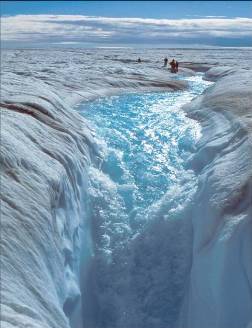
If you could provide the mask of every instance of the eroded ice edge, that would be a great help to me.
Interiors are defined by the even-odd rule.
[[[9,51],[3,56],[1,102],[2,191],[1,196],[1,323],[2,327],[69,327],[69,318],[73,327],[109,327],[126,328],[125,323],[131,327],[232,328],[248,327],[252,319],[251,202],[251,165],[252,161],[251,136],[251,70],[234,70],[228,66],[210,69],[204,77],[218,82],[184,108],[188,116],[179,110],[174,122],[182,121],[182,126],[189,126],[189,145],[183,137],[181,145],[187,145],[179,155],[175,146],[172,160],[165,163],[160,156],[150,158],[163,168],[167,166],[171,178],[175,172],[179,179],[170,180],[175,185],[164,185],[168,190],[150,200],[148,190],[144,197],[138,197],[138,189],[149,189],[137,185],[132,167],[119,167],[123,163],[120,153],[114,156],[110,138],[100,144],[104,136],[101,129],[94,134],[95,120],[90,124],[71,108],[77,102],[108,94],[150,91],[184,90],[187,83],[172,78],[157,65],[151,54],[148,66],[138,66],[130,61],[119,64],[117,51],[112,56],[112,60],[104,58],[109,64],[94,67],[92,60],[83,68],[83,55],[86,61],[89,55],[80,51],[48,51],[46,55],[37,51]],[[162,114],[165,100],[160,93],[155,101],[162,106],[152,106],[149,114]],[[167,131],[155,121],[154,125],[160,141],[165,140]],[[93,229],[102,226],[109,212],[112,216],[106,229]],[[111,177],[114,167],[118,167],[119,177]],[[194,75],[189,69],[181,69],[183,75]],[[133,183],[125,187],[124,175]],[[96,208],[92,206],[92,200],[101,200]],[[132,204],[140,208],[139,212],[131,208]],[[145,144],[145,151],[154,146]],[[200,123],[201,135],[192,132],[198,131]],[[145,185],[149,187],[148,173]],[[117,212],[121,205],[125,211]],[[243,62],[248,57],[245,50]],[[99,212],[106,204],[104,213]],[[131,144],[131,136],[126,139]]]

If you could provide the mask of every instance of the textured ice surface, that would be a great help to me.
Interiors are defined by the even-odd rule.
[[[172,79],[170,74],[161,66],[164,55],[175,56],[186,67],[205,70],[210,66],[235,66],[239,58],[239,68],[251,68],[251,50],[144,50],[124,49],[116,50],[101,49],[97,50],[24,50],[2,51],[1,102],[1,150],[2,154],[1,233],[1,327],[69,327],[69,316],[74,327],[82,327],[80,311],[81,301],[80,290],[89,295],[89,291],[80,288],[79,275],[86,277],[93,264],[89,262],[94,248],[90,237],[89,206],[87,202],[88,176],[94,175],[92,181],[108,200],[111,215],[116,217],[117,206],[121,206],[116,187],[99,169],[103,147],[97,143],[86,121],[72,109],[73,104],[100,96],[132,91],[157,91],[184,90],[189,83]],[[149,297],[144,297],[138,308],[154,314],[159,319],[147,321],[149,317],[138,317],[135,307],[127,313],[135,328],[141,318],[149,327],[162,327],[159,318],[166,318],[172,328],[177,326],[172,320],[178,314],[167,312],[167,308],[172,309],[177,299],[172,296],[179,295],[183,275],[167,281],[179,265],[185,265],[181,272],[187,270],[188,259],[192,257],[192,268],[187,280],[188,285],[179,324],[183,328],[237,328],[246,327],[251,319],[251,284],[252,279],[251,250],[251,71],[241,72],[225,76],[193,103],[188,112],[192,118],[199,120],[202,126],[202,137],[197,145],[195,156],[190,161],[198,177],[199,187],[196,192],[197,202],[191,202],[186,184],[167,194],[160,207],[170,217],[177,204],[176,195],[184,194],[189,206],[186,213],[182,209],[169,224],[157,222],[146,231],[145,238],[134,237],[135,258],[144,268],[140,274],[133,272],[136,279],[128,295],[133,298],[145,288]],[[160,268],[158,277],[146,275],[153,263]],[[92,313],[96,300],[83,297],[84,303]],[[118,225],[119,242],[127,231],[127,226]],[[154,299],[164,298],[163,308],[157,303],[151,308]],[[120,297],[116,301],[121,314],[124,304]],[[165,262],[159,262],[163,249],[167,249]],[[119,327],[125,328],[122,315],[117,322]],[[156,295],[152,294],[154,281],[158,281]],[[142,64],[136,64],[135,59],[140,56],[145,60]],[[125,282],[116,286],[119,296]],[[109,236],[104,236],[104,246],[110,243]],[[187,70],[183,70],[183,75],[192,74]],[[105,310],[111,305],[104,301]],[[129,191],[125,187],[121,192],[125,194]],[[156,244],[156,235],[161,237]],[[120,269],[113,274],[121,274]],[[214,72],[215,80],[219,73]]]
[[[88,245],[82,245],[86,232],[85,221],[86,167],[90,161],[92,137],[88,129],[74,112],[70,115],[69,110],[58,97],[43,84],[34,81],[28,85],[20,85],[12,78],[2,89],[3,98],[9,101],[2,104],[1,123],[1,149],[2,155],[1,171],[2,194],[1,209],[2,213],[1,228],[1,277],[2,281],[1,296],[2,305],[1,310],[2,327],[68,327],[68,320],[63,311],[64,304],[71,302],[77,302],[80,294],[78,284],[79,261],[80,247],[86,249]]]

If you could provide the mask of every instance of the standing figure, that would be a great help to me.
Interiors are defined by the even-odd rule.
[[[171,73],[176,73],[176,63],[174,59],[169,63],[171,67]]]
[[[168,58],[166,56],[164,59],[164,67],[166,67],[168,62]]]
[[[141,63],[141,58],[139,57],[137,61],[139,63]]]
[[[178,70],[179,64],[177,60],[175,65],[176,71],[177,74]]]

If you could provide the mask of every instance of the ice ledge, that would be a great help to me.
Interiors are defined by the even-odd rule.
[[[217,67],[213,67],[207,70],[204,75],[204,79],[206,80],[215,82],[221,78],[229,75],[234,73],[241,72],[241,73],[247,71],[244,69],[238,69],[233,67],[227,66],[219,66]]]
[[[186,108],[188,115],[200,121],[203,128],[203,135],[198,145],[198,150],[192,161],[193,165],[199,176],[199,187],[197,192],[192,221],[193,231],[193,259],[188,289],[181,314],[179,328],[247,328],[252,320],[252,263],[251,259],[252,239],[252,202],[252,140],[251,136],[252,118],[251,112],[252,96],[252,71],[227,72],[221,68],[209,70],[207,76],[214,75],[218,82],[190,104]]]

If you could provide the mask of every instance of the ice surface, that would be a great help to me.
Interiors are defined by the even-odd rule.
[[[103,147],[99,144],[88,124],[73,108],[75,104],[101,96],[134,91],[159,91],[186,90],[188,83],[174,78],[162,66],[163,56],[176,57],[186,69],[205,70],[210,67],[225,66],[225,70],[232,69],[225,78],[222,69],[211,71],[217,83],[187,108],[189,116],[199,121],[202,127],[202,136],[190,164],[194,168],[199,184],[193,202],[186,184],[167,194],[153,211],[160,218],[160,208],[175,220],[159,224],[158,219],[152,227],[146,230],[144,239],[136,235],[133,243],[137,262],[147,258],[142,265],[143,271],[137,272],[132,294],[128,294],[133,305],[140,286],[149,289],[148,297],[142,300],[146,310],[156,296],[164,300],[164,308],[149,308],[150,312],[155,313],[157,320],[139,316],[136,308],[130,308],[128,314],[133,327],[139,328],[139,320],[143,319],[147,327],[162,327],[163,321],[159,318],[166,318],[172,328],[178,326],[173,320],[176,316],[172,310],[178,299],[174,300],[173,295],[179,295],[179,286],[192,262],[191,271],[188,275],[186,293],[178,325],[182,328],[238,328],[247,327],[252,320],[251,214],[251,128],[251,70],[251,51],[247,49],[241,50],[137,50],[133,49],[61,50],[4,50],[2,55],[1,100],[1,170],[1,214],[1,327],[70,327],[82,327],[80,312],[82,298],[79,292],[88,293],[80,284],[80,277],[88,276],[94,247],[90,231],[88,193],[91,173],[100,193],[107,195],[111,216],[120,204],[115,185],[102,174],[100,169]],[[147,268],[157,261],[166,249],[164,260],[160,264],[160,276],[146,276]],[[181,211],[173,211],[181,194],[185,196],[184,206],[180,206]],[[118,237],[127,232],[127,227],[120,224],[118,228]],[[116,327],[124,328],[124,317],[120,316]],[[109,234],[103,237],[103,246],[111,242]],[[96,299],[90,299],[89,311],[95,308]],[[124,306],[121,298],[117,300],[121,314]],[[240,68],[247,69],[237,73],[233,70],[238,63]],[[172,274],[179,264],[181,276]],[[144,62],[138,65],[135,61],[140,55]],[[156,243],[152,236],[160,235],[160,243]],[[183,75],[195,75],[184,68]],[[121,192],[125,194],[131,189],[126,187]],[[166,283],[167,289],[162,289],[162,281]],[[173,280],[166,282],[167,277],[173,276]],[[168,292],[172,289],[176,290],[175,294]],[[141,285],[148,280],[150,285]],[[159,282],[155,291],[155,281]],[[108,200],[114,197],[113,204]],[[120,295],[120,283],[117,287]]]

